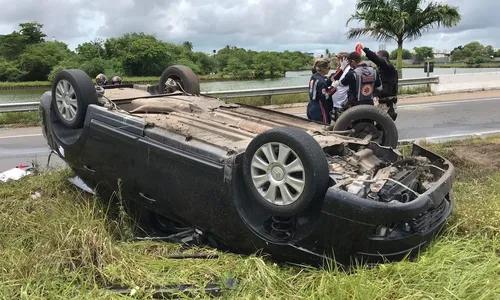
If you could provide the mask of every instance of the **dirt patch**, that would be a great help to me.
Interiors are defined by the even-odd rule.
[[[500,143],[475,143],[477,144],[458,145],[451,148],[450,150],[454,152],[450,160],[455,164],[462,167],[472,167],[481,169],[482,172],[497,171],[500,169]]]

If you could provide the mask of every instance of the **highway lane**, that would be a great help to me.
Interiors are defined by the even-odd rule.
[[[46,166],[49,155],[49,149],[41,132],[41,128],[36,128],[4,129],[0,130],[0,172],[1,172],[21,164],[26,165],[30,165],[34,162],[40,165],[43,170]],[[56,155],[51,155],[50,167],[56,167],[63,166],[66,164]]]
[[[463,100],[444,102],[398,105],[397,111],[398,115],[396,122],[398,129],[400,140],[412,140],[424,138],[449,137],[468,134],[490,132],[500,130],[500,98],[488,98],[486,99],[479,99]],[[305,113],[293,113],[294,115],[306,117]]]
[[[461,135],[496,131],[500,132],[500,98],[489,98],[487,99],[459,100],[446,102],[411,104],[399,104],[398,109],[398,118],[396,122],[398,128],[400,140],[411,140],[425,138],[454,139]],[[18,129],[0,129],[0,172],[20,164],[27,164],[36,159],[44,167],[47,162],[49,150],[39,128],[20,128]],[[52,167],[61,166],[65,164],[55,155],[52,155],[51,162]],[[304,111],[305,107],[292,109],[289,113],[305,117]]]

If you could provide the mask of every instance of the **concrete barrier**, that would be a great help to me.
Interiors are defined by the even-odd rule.
[[[436,94],[459,92],[479,91],[483,90],[500,89],[500,72],[485,72],[483,73],[467,73],[461,74],[439,75],[439,84],[431,85],[431,91]]]

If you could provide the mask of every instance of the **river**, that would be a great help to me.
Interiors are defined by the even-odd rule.
[[[285,77],[276,79],[243,81],[201,82],[201,91],[234,90],[265,88],[272,87],[301,86],[307,85],[308,79],[311,74],[311,71],[299,71],[295,72],[287,72]],[[39,100],[39,97],[48,89],[29,89],[27,90],[14,90],[0,91],[0,103],[27,102],[34,102]],[[499,72],[500,68],[435,68],[431,76],[450,74],[489,72]],[[403,78],[408,78],[427,77],[422,68],[403,68]]]

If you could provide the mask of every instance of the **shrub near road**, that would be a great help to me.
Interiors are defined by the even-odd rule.
[[[15,182],[0,184],[0,241],[3,255],[0,261],[0,295],[6,299],[74,299],[89,298],[110,299],[119,297],[103,288],[114,284],[132,288],[183,283],[203,285],[209,282],[220,282],[236,277],[237,283],[234,288],[222,293],[230,298],[250,299],[500,299],[500,136],[490,139],[426,145],[451,159],[457,168],[457,180],[454,185],[456,210],[443,236],[437,241],[415,262],[404,262],[382,265],[369,269],[361,267],[350,275],[336,270],[322,270],[292,266],[278,266],[257,255],[247,257],[221,253],[218,259],[168,259],[166,255],[180,252],[180,245],[163,242],[132,242],[130,222],[118,207],[108,207],[106,203],[80,191],[65,180],[71,173],[65,170],[27,177]],[[212,248],[187,250],[187,252],[216,253]],[[39,189],[41,198],[31,197]],[[146,296],[139,288],[138,297]],[[403,145],[402,151],[408,151]]]

